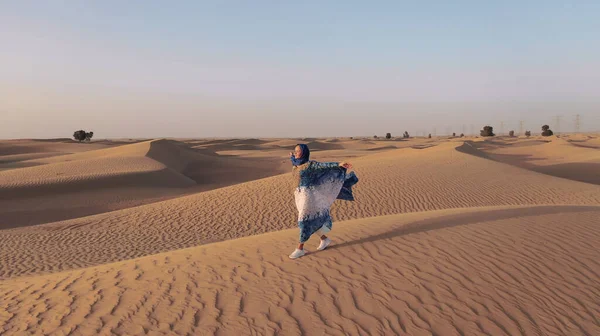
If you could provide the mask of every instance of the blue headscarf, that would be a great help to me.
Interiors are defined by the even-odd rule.
[[[309,161],[310,154],[310,150],[306,144],[298,144],[296,145],[300,147],[302,153],[301,157],[297,160],[293,154],[291,156],[291,161],[294,166],[298,166],[303,164]]]

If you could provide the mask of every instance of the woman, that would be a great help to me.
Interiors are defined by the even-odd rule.
[[[314,161],[309,161],[310,153],[308,146],[304,144],[298,144],[290,154],[293,167],[293,175],[296,181],[296,188],[294,192],[296,205],[299,213],[298,220],[298,225],[300,229],[300,236],[298,248],[288,257],[295,259],[305,255],[304,244],[314,233],[319,233],[321,240],[317,250],[324,250],[332,241],[325,235],[332,229],[332,220],[330,214],[330,207],[336,199],[354,201],[351,188],[359,180],[353,172],[346,174],[347,169],[353,168],[351,164],[344,162],[340,163],[334,162],[323,163]]]

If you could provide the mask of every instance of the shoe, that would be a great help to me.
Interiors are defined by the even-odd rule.
[[[330,244],[331,243],[331,239],[329,238],[324,239],[326,240],[321,240],[319,247],[318,246],[317,250],[323,250],[327,248]]]
[[[289,256],[290,259],[294,259],[299,258],[305,255],[305,250],[295,249],[295,251],[291,254]]]

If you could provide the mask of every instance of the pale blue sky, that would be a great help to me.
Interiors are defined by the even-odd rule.
[[[570,131],[574,114],[581,114],[584,130],[600,130],[600,1],[466,1],[374,2],[360,1],[10,1],[0,0],[0,138],[63,137],[80,128],[93,130],[98,137],[345,136],[408,132],[445,132],[449,127],[456,132],[490,123],[498,129],[502,120],[507,131],[523,119],[527,128],[536,131],[543,122],[552,125],[554,115],[562,115],[561,131]]]

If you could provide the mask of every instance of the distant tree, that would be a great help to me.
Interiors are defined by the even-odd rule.
[[[552,129],[551,131],[548,125],[543,125],[542,128],[542,136],[552,136],[553,134]]]
[[[86,140],[86,132],[83,130],[79,130],[75,132],[74,132],[73,136],[75,140],[78,140],[80,142]]]
[[[379,137],[376,135],[375,134],[373,138],[376,139]]]
[[[456,133],[454,131],[452,134],[452,137],[456,137]]]
[[[428,134],[428,138],[432,138],[431,134]]]
[[[480,135],[483,137],[494,136],[496,135],[493,133],[493,127],[491,126],[484,126],[483,130],[480,131]]]
[[[85,136],[85,140],[89,142],[92,138],[94,134],[93,132],[86,132]]]
[[[461,133],[460,136],[461,138],[464,137],[464,133]]]
[[[512,131],[509,131],[509,135],[510,137],[514,137],[514,130],[510,130]]]
[[[409,138],[410,137],[408,132],[406,130],[403,135],[403,138]]]
[[[391,133],[386,133],[385,139],[386,138],[387,139],[391,139],[392,135],[391,137]]]
[[[525,133],[526,138],[527,137],[530,137],[531,135],[531,131],[527,130]]]

